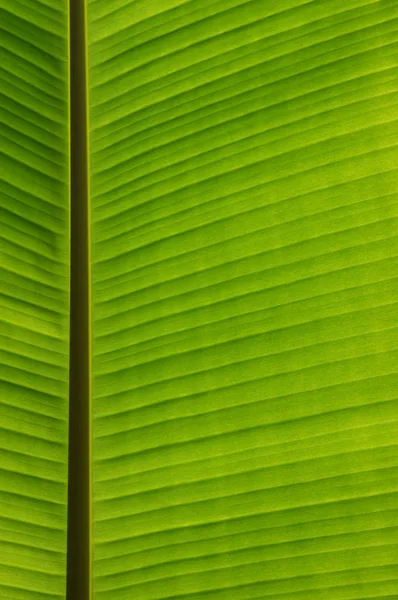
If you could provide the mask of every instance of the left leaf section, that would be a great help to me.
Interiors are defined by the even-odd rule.
[[[0,0],[0,416],[0,598],[10,600],[52,600],[65,598],[66,566],[68,428],[69,297],[69,141],[68,11],[66,0]]]

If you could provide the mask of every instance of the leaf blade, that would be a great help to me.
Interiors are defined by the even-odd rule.
[[[356,598],[394,596],[397,553],[392,521],[396,521],[396,356],[397,180],[396,163],[396,7],[392,4],[360,1],[262,3],[258,2],[202,3],[161,6],[151,1],[142,14],[134,4],[119,2],[114,13],[98,2],[89,2],[89,26],[93,289],[93,565],[94,599],[223,598]]]
[[[65,4],[24,0],[1,8],[2,97],[0,150],[2,157],[0,189],[0,206],[2,225],[0,243],[2,291],[0,299],[1,428],[0,445],[1,482],[0,487],[1,593],[3,597],[17,600],[41,597],[64,598],[66,586],[66,528],[67,506],[69,317],[69,224],[68,39],[67,8]]]

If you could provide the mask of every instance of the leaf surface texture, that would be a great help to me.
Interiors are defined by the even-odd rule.
[[[65,599],[68,429],[69,259],[68,124],[67,7],[64,1],[16,0],[0,3],[0,273],[1,284],[0,297],[0,597],[5,600]]]
[[[397,597],[398,468],[397,437],[397,328],[398,258],[397,227],[398,7],[396,1],[348,0],[166,0],[89,0],[88,14],[93,330],[93,600],[209,599],[214,600],[356,600]]]

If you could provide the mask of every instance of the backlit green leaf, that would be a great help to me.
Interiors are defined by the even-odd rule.
[[[289,600],[391,598],[397,597],[398,467],[397,439],[398,151],[398,6],[395,1],[343,0],[163,0],[88,0],[93,333],[93,600],[156,600],[174,598],[221,600],[272,599]]]
[[[10,0],[0,3],[0,339],[0,598],[6,600],[22,600],[65,599],[66,552],[68,393],[69,261],[68,123],[67,3],[53,0]]]

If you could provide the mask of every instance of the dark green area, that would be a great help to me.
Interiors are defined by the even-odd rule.
[[[71,119],[70,127],[71,145],[71,285],[70,308],[70,405],[68,529],[67,580],[67,600],[85,600],[89,598],[90,590],[90,442],[88,433],[90,429],[89,336],[89,251],[87,148],[86,79],[85,50],[85,17],[84,2],[80,0],[70,0],[70,97]]]

